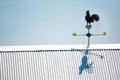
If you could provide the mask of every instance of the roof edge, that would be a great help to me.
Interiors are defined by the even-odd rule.
[[[85,44],[82,44],[78,45],[26,45],[18,46],[20,45],[16,46],[0,46],[0,51],[20,51],[25,50],[23,51],[28,50],[68,50],[73,48],[78,49],[86,49],[87,47],[87,45]],[[120,49],[120,44],[91,44],[89,48],[90,49]]]

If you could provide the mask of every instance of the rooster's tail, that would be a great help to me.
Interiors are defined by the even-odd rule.
[[[99,16],[97,14],[93,14],[91,17],[94,23],[94,21],[99,21]]]

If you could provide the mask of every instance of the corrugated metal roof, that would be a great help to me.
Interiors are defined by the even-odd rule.
[[[41,46],[23,46],[25,47],[19,46],[4,46],[0,47],[1,67],[1,80],[119,80],[120,78],[120,49],[119,45],[107,45],[106,44],[107,48],[105,48],[105,45],[101,45],[101,48],[97,47],[93,45],[92,46],[90,50],[90,54],[88,56],[87,54],[88,62],[89,63],[93,62],[93,68],[84,70],[80,76],[79,73],[79,67],[80,67],[82,63],[82,59],[84,55],[85,48],[85,44],[84,46],[78,45],[63,45],[63,48],[62,45],[52,46],[48,45],[50,46],[39,47]],[[78,50],[71,50],[71,48],[80,49]],[[105,57],[101,59],[100,55],[101,56]]]

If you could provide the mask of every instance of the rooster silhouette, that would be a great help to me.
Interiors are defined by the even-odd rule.
[[[85,19],[87,23],[87,25],[91,25],[91,22],[97,21],[95,22],[99,21],[99,16],[96,14],[94,14],[90,15],[89,10],[85,12],[87,13],[86,14]]]

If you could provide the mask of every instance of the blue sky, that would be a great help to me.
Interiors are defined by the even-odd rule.
[[[86,23],[84,18],[86,14],[85,15],[86,10],[90,10],[90,14],[97,13],[100,17],[100,21],[98,22],[93,23],[92,26],[91,33],[98,33],[107,32],[107,36],[101,36],[91,37],[91,43],[94,44],[111,44],[120,43],[120,36],[119,38],[120,30],[120,14],[120,0],[0,0],[0,45],[40,45],[67,44],[86,44],[87,42],[87,37],[72,37],[72,33],[75,32],[79,34],[85,34],[87,33],[87,29],[85,27]]]

